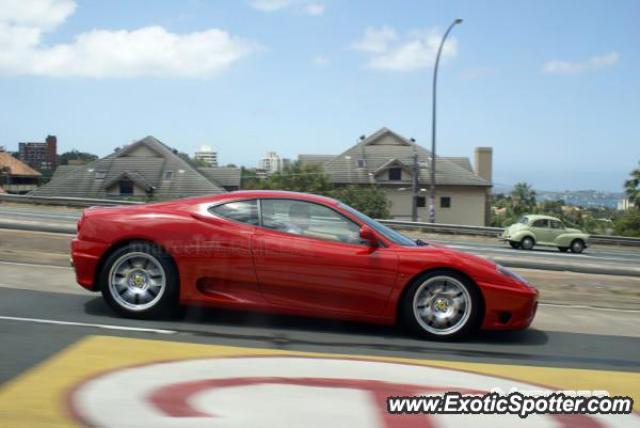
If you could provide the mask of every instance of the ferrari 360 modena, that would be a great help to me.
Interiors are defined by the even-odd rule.
[[[171,316],[184,306],[200,306],[340,319],[383,324],[402,323],[421,335],[432,338],[460,337],[479,329],[522,329],[529,326],[536,312],[538,291],[521,276],[488,260],[432,243],[413,240],[336,200],[316,195],[278,191],[239,191],[224,194],[142,205],[90,208],[84,211],[78,223],[71,253],[78,283],[88,290],[100,292],[115,312],[127,317],[150,318]]]

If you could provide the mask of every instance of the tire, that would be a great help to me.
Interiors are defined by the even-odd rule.
[[[523,238],[520,244],[521,248],[525,250],[532,250],[535,244],[535,242],[533,239],[533,238],[526,236],[528,237]]]
[[[456,339],[469,335],[479,328],[484,310],[480,291],[474,283],[464,276],[454,271],[446,270],[435,270],[424,274],[415,279],[408,287],[399,305],[400,317],[404,325],[418,335],[431,339]],[[455,308],[456,302],[464,307]],[[424,302],[429,299],[429,303]]]
[[[572,252],[577,254],[582,253],[585,247],[584,242],[580,239],[576,239],[574,240],[573,240],[570,247]]]
[[[509,246],[510,244],[511,248],[515,249],[519,249],[520,247],[520,243],[518,242],[513,241],[509,241]]]
[[[563,252],[567,252],[569,249],[569,247],[558,247],[559,251]]]
[[[157,246],[147,242],[137,241],[118,249],[109,256],[102,267],[99,277],[99,286],[104,299],[115,312],[125,317],[142,319],[165,318],[176,315],[178,311],[179,280],[177,270],[171,257]]]

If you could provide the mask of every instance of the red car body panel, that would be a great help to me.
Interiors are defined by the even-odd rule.
[[[532,321],[537,305],[538,291],[529,285],[497,271],[496,265],[485,259],[433,244],[413,247],[397,245],[376,233],[381,245],[374,249],[366,245],[350,244],[295,235],[216,217],[207,211],[211,206],[236,200],[276,198],[281,199],[296,199],[326,205],[357,223],[363,223],[331,199],[314,195],[274,191],[240,191],[215,196],[136,206],[87,209],[78,223],[78,235],[73,239],[71,252],[78,283],[86,289],[95,290],[101,264],[112,249],[133,240],[146,240],[160,245],[173,259],[177,267],[180,281],[180,301],[184,304],[243,309],[390,324],[396,322],[398,302],[404,289],[415,278],[428,270],[445,268],[455,270],[470,278],[480,289],[484,305],[483,329],[518,329],[527,327]]]

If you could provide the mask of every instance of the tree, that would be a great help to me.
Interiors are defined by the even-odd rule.
[[[242,184],[243,188],[282,190],[311,193],[327,196],[341,201],[353,207],[374,218],[385,218],[389,216],[389,204],[385,192],[380,188],[376,186],[361,187],[357,186],[335,187],[330,178],[319,165],[306,165],[299,162],[295,162],[284,167],[282,171],[276,172],[261,180],[256,177],[254,169],[242,169]]]
[[[326,195],[333,189],[333,185],[329,177],[323,170],[321,166],[315,165],[306,165],[299,162],[295,162],[286,166],[280,171],[273,173],[265,180],[258,182],[258,187],[264,189],[283,190],[312,193]]]
[[[515,213],[520,214],[533,211],[536,206],[536,193],[528,183],[524,182],[520,182],[515,185],[511,193],[513,208]]]
[[[75,149],[59,154],[57,159],[59,165],[67,165],[70,160],[78,160],[84,163],[88,163],[97,160],[98,156],[94,154],[85,152],[81,152]]]
[[[630,203],[634,204],[635,207],[640,210],[640,162],[638,162],[639,167],[633,170],[630,174],[631,178],[625,181],[624,185],[625,187],[625,192]]]
[[[635,236],[640,237],[640,209],[631,209],[624,212],[620,217],[615,220],[614,225],[614,230],[616,235],[623,236]]]
[[[366,187],[350,186],[336,188],[327,195],[338,200],[362,212],[370,217],[378,219],[384,219],[389,217],[389,202],[383,189],[377,186],[374,185]]]

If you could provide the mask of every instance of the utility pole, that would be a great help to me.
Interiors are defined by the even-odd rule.
[[[432,136],[431,159],[430,193],[429,214],[429,222],[435,223],[436,219],[435,216],[436,182],[436,100],[437,78],[439,62],[444,43],[447,37],[454,26],[463,22],[463,20],[458,18],[452,22],[444,34],[438,49],[434,69],[432,95]]]
[[[412,183],[412,221],[417,223],[417,199],[419,194],[418,183],[419,175],[419,171],[418,156],[416,152],[414,152],[412,174],[413,178]]]

